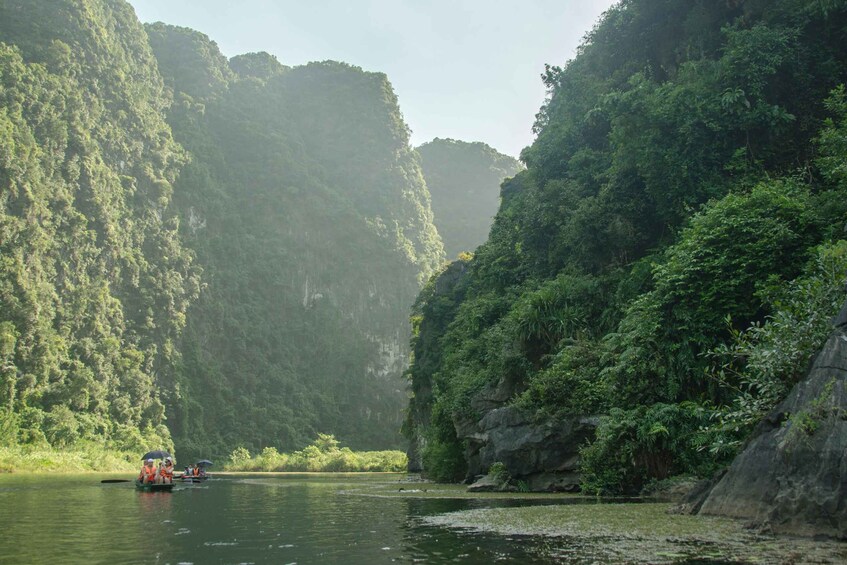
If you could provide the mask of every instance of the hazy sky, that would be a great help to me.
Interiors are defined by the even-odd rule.
[[[367,70],[386,73],[398,96],[404,118],[412,130],[412,144],[418,145],[437,137],[486,142],[501,152],[515,156],[534,139],[531,130],[535,115],[545,99],[545,90],[540,78],[545,63],[562,65],[575,56],[575,49],[602,13],[617,0],[239,0],[130,0],[142,22],[158,21],[193,28],[210,36],[228,58],[245,52],[266,51],[277,56],[281,63],[291,66],[330,59],[347,62]]]

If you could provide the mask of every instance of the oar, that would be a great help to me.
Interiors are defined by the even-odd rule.
[[[100,483],[116,483],[133,482],[133,480],[127,479],[105,479],[100,481],[102,482]]]

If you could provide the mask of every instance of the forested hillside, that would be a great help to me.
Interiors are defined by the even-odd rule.
[[[581,450],[582,487],[592,492],[636,492],[646,483],[682,473],[706,476],[729,459],[761,416],[786,394],[830,332],[829,321],[843,301],[847,268],[846,215],[847,102],[842,84],[847,80],[847,4],[839,1],[764,1],[626,0],[608,11],[567,65],[548,67],[543,78],[551,93],[535,124],[538,139],[520,156],[528,168],[502,185],[502,203],[488,240],[470,260],[457,261],[429,283],[416,304],[411,409],[407,432],[422,452],[424,467],[437,479],[460,480],[477,462],[470,446],[487,413],[507,406],[541,423],[601,415],[592,445]]]
[[[289,69],[267,54],[247,54],[227,60],[209,38],[192,30],[157,24],[143,28],[128,4],[120,0],[0,1],[0,347],[2,445],[65,447],[93,443],[107,450],[137,452],[156,447],[175,448],[183,457],[228,455],[235,447],[295,449],[310,443],[318,432],[333,433],[352,448],[397,448],[406,393],[400,377],[408,357],[408,305],[443,258],[442,243],[432,223],[429,197],[391,86],[385,76],[333,61]]]
[[[170,102],[143,30],[130,6],[121,2],[7,1],[0,2],[0,243],[0,369],[3,375],[1,424],[2,443],[49,444],[59,449],[82,440],[97,440],[116,450],[139,450],[151,445],[172,447],[164,409],[175,387],[176,341],[190,301],[198,295],[199,283],[191,253],[178,238],[179,222],[171,205],[174,180],[187,155],[173,140],[162,111]]]
[[[486,240],[495,215],[499,207],[499,186],[505,178],[514,176],[523,167],[516,159],[500,153],[482,142],[469,142],[437,138],[418,147],[423,172],[431,197],[435,224],[443,241],[447,259],[454,259],[462,252],[471,252]]]
[[[441,242],[432,224],[428,195],[392,90],[385,76],[332,61],[288,69],[266,54],[241,55],[228,63],[210,39],[192,30],[156,24],[147,28],[162,73],[176,95],[169,117],[175,136],[192,156],[175,185],[175,201],[180,211],[183,237],[204,270],[204,286],[198,301],[189,311],[182,343],[181,394],[168,412],[177,443],[193,452],[210,448],[227,453],[238,444],[256,450],[271,445],[285,450],[304,446],[319,432],[334,433],[349,446],[371,449],[400,446],[399,430],[406,394],[400,377],[408,358],[408,309],[421,285],[442,259]]]

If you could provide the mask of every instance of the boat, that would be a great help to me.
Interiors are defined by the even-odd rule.
[[[174,485],[173,483],[164,484],[146,483],[136,480],[135,483],[136,489],[141,491],[148,492],[172,492]]]
[[[211,477],[207,472],[207,468],[213,465],[212,461],[205,459],[197,461],[194,465],[186,467],[184,473],[180,476],[175,477],[180,479],[184,482],[195,483],[203,482]],[[191,470],[196,470],[200,474],[194,474]]]
[[[141,460],[145,462],[139,477],[135,479],[135,485],[137,490],[148,492],[170,492],[173,488],[173,481],[170,483],[164,483],[142,482],[142,477],[150,478],[152,475],[160,479],[159,472],[163,470],[164,463],[160,463],[159,470],[154,469],[154,459],[162,459],[171,461],[171,478],[173,475],[172,457],[169,452],[162,450],[156,450],[145,453]]]
[[[184,474],[174,478],[179,478],[182,482],[193,483],[200,483],[205,481],[211,478],[207,475],[200,476],[188,475]]]

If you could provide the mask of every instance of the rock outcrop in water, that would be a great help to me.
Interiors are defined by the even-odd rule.
[[[787,399],[779,405],[763,420],[743,451],[735,460],[728,471],[707,495],[698,514],[721,515],[750,520],[752,526],[780,533],[813,536],[823,535],[843,539],[847,538],[847,302],[835,321],[836,329],[818,355],[806,378],[795,386]]]
[[[495,463],[502,463],[512,478],[524,482],[528,489],[534,491],[579,491],[579,448],[592,436],[597,425],[597,418],[571,418],[560,420],[548,420],[538,423],[514,406],[505,406],[490,411],[478,421],[469,420],[457,427],[459,438],[466,441],[466,456],[469,463],[468,476],[473,477],[486,472]],[[475,483],[469,490],[483,490]]]

